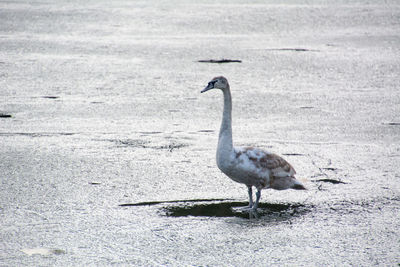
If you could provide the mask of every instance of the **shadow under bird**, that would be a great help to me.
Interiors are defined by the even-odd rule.
[[[261,196],[261,190],[269,188],[280,190],[291,189],[304,190],[306,189],[300,181],[295,178],[295,170],[285,159],[275,154],[257,148],[249,147],[233,147],[232,134],[232,103],[229,83],[225,77],[221,76],[212,79],[208,84],[200,93],[206,92],[212,89],[219,89],[223,92],[224,100],[223,115],[220,130],[216,158],[218,168],[230,178],[236,182],[245,184],[248,188],[249,200],[249,210],[256,212]],[[253,202],[253,195],[252,190],[253,186],[257,189],[255,202]]]

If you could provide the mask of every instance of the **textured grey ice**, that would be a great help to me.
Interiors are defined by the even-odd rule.
[[[0,147],[0,266],[103,266],[110,265],[155,266],[330,266],[395,266],[399,263],[400,195],[399,169],[400,149],[400,81],[400,3],[396,1],[325,1],[321,0],[259,1],[180,1],[103,1],[18,1],[0,1],[0,115]],[[260,203],[260,219],[251,220],[228,210],[232,206],[248,204],[242,186],[228,179],[215,167],[215,152],[221,115],[221,95],[200,95],[199,91],[208,79],[222,74],[231,82],[234,101],[232,126],[236,144],[240,146],[256,146],[281,155],[296,168],[297,176],[309,190],[266,191]],[[242,62],[219,64],[197,62],[212,59],[234,59]],[[324,181],[344,181],[337,184]]]

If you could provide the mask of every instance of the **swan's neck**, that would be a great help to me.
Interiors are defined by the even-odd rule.
[[[230,90],[228,85],[227,89],[223,90],[224,98],[224,104],[222,121],[220,129],[219,136],[217,155],[217,162],[220,167],[220,165],[228,162],[230,158],[231,154],[233,150],[232,133],[232,120],[231,116],[232,110],[232,103]]]

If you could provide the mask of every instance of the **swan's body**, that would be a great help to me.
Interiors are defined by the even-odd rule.
[[[249,147],[233,147],[232,134],[232,122],[231,115],[232,105],[230,89],[227,79],[221,76],[213,79],[209,82],[207,87],[201,91],[202,93],[214,88],[221,89],[224,95],[224,101],[223,116],[219,136],[217,152],[217,165],[222,172],[236,182],[245,184],[248,188],[249,198],[249,208],[256,211],[261,195],[261,190],[265,188],[270,188],[280,190],[292,188],[293,189],[305,189],[303,185],[294,177],[295,171],[293,167],[285,160],[279,156],[275,154],[255,148]],[[253,204],[252,191],[253,186],[257,189],[256,198],[256,202]]]

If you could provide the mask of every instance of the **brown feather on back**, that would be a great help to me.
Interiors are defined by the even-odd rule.
[[[270,170],[274,176],[279,176],[277,177],[286,176],[293,176],[297,173],[292,166],[283,158],[275,154],[255,149],[251,147],[246,147],[243,152],[247,154],[249,159],[255,164],[255,166]],[[262,156],[258,157],[251,156],[250,150],[256,153],[262,153]],[[239,157],[242,152],[238,152],[236,156]],[[287,175],[282,175],[285,173]]]

